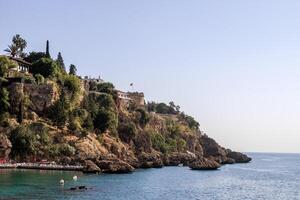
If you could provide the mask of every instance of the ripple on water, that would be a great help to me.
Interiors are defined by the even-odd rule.
[[[185,167],[166,167],[159,169],[138,170],[134,173],[130,174],[110,175],[112,174],[98,175],[92,175],[76,174],[79,178],[77,182],[72,181],[75,172],[46,171],[26,170],[0,170],[0,198],[31,199],[42,199],[91,200],[95,199],[108,200],[117,200],[121,199],[140,200],[166,199],[179,200],[191,199],[212,200],[210,199],[218,200],[231,199],[229,200],[248,199],[252,200],[261,199],[283,200],[292,199],[300,199],[299,191],[300,185],[300,159],[298,154],[289,155],[281,154],[251,154],[253,161],[248,164],[227,165],[216,171],[195,171]],[[83,192],[71,192],[66,189],[77,185],[86,185],[89,189]],[[62,188],[57,182],[62,178],[67,182]]]

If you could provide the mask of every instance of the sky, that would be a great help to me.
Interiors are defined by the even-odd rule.
[[[184,0],[113,0],[42,1],[38,0],[0,0],[0,54],[4,54],[4,50],[11,41],[12,35],[19,34],[26,39],[28,45],[25,51],[45,51],[46,40],[50,40],[50,53],[54,58],[61,52],[66,65],[76,64],[79,75],[101,76],[104,80],[113,82],[117,88],[125,91],[136,90],[144,92],[147,101],[168,102],[173,101],[181,106],[183,111],[193,116],[200,122],[201,130],[217,140],[219,144],[237,151],[250,152],[300,152],[300,0],[253,0],[249,1],[231,0],[222,1],[218,0]],[[132,89],[130,83],[135,83]]]

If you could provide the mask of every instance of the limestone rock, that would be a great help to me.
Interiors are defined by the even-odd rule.
[[[163,167],[163,164],[162,159],[160,154],[156,152],[148,153],[142,152],[138,157],[138,158],[140,165],[139,167],[144,168],[159,168]]]
[[[83,171],[86,173],[97,173],[101,172],[101,170],[94,162],[90,160],[86,160],[85,163],[85,169]]]
[[[219,157],[226,157],[226,153],[224,149],[213,139],[208,137],[208,136],[205,135],[200,138],[202,147],[203,149],[204,157],[210,157],[208,156]]]
[[[251,161],[252,159],[246,155],[242,153],[229,150],[227,150],[227,157],[232,159],[235,160],[236,163],[247,163]]]
[[[0,135],[0,159],[8,159],[8,157],[11,151],[12,145],[9,139],[4,135]]]
[[[177,152],[179,153],[173,153],[169,155],[165,156],[164,161],[164,165],[169,166],[179,166],[177,165],[182,164],[186,166],[191,163],[195,161],[197,157],[196,156],[195,154],[191,153],[181,153]]]
[[[129,173],[134,171],[134,167],[133,167],[127,163],[119,159],[115,158],[109,158],[111,159],[100,160],[96,161],[97,166],[100,168],[103,173]]]
[[[207,159],[208,158],[200,158],[200,159],[190,164],[189,167],[194,170],[214,170],[218,169],[221,165],[215,161]]]

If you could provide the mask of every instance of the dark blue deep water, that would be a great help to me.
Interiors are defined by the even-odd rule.
[[[44,199],[91,200],[95,199],[108,200],[150,200],[154,199],[188,200],[197,199],[201,200],[248,199],[258,200],[256,199],[285,200],[300,199],[300,154],[268,154],[248,153],[254,160],[248,164],[243,164],[227,165],[216,171],[193,171],[186,167],[166,167],[159,169],[138,170],[134,173],[121,175],[84,175],[78,172],[79,179],[76,183],[72,179],[75,172],[25,170],[0,170],[0,199]],[[72,192],[67,190],[68,188],[77,185],[86,185],[89,189],[83,192]],[[63,177],[66,181],[64,187],[61,187],[58,182]]]

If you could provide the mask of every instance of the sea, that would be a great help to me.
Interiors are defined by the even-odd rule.
[[[149,200],[228,200],[226,199],[235,200],[245,199],[256,200],[264,199],[275,200],[287,200],[300,199],[300,154],[251,153],[246,153],[254,159],[249,164],[243,164],[225,165],[221,169],[213,171],[199,171],[191,170],[187,167],[165,167],[158,169],[138,169],[134,173],[126,174],[83,174],[79,172],[55,171],[9,169],[0,169],[0,200],[9,199],[54,200]],[[79,186],[82,185],[86,186],[88,190],[76,191],[71,191],[70,188]],[[59,182],[61,179],[65,179],[65,184],[60,186]],[[74,175],[78,176],[78,181],[73,180]]]

